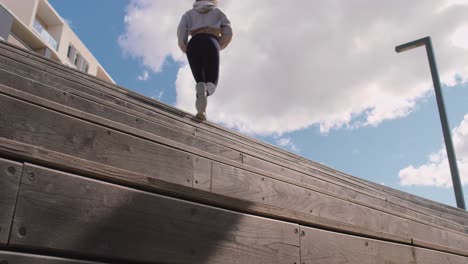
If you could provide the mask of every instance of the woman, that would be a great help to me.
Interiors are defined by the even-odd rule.
[[[197,83],[196,88],[196,94],[197,98],[196,103],[197,114],[196,117],[202,121],[206,120],[207,97],[214,93],[217,86],[219,75],[219,65],[220,59],[219,52],[228,46],[232,38],[232,30],[230,22],[224,13],[217,7],[218,0],[197,0],[193,5],[192,9],[188,11],[183,15],[178,28],[178,44],[182,51],[187,54],[188,59],[194,78]],[[191,38],[189,42],[188,39],[189,34]]]

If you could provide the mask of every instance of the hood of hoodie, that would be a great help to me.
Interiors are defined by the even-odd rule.
[[[205,0],[203,1],[198,1],[194,3],[193,8],[195,10],[201,13],[206,13],[212,10],[217,7],[216,3],[212,2],[214,1]]]

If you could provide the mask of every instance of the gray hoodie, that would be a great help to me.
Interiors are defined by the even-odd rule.
[[[233,34],[230,22],[226,16],[217,6],[215,2],[207,0],[203,1],[199,1],[195,2],[192,9],[188,11],[183,15],[179,25],[177,33],[179,46],[184,53],[188,42],[188,36],[196,34],[198,32],[203,32],[212,34],[219,38],[220,47],[223,49],[230,43]]]

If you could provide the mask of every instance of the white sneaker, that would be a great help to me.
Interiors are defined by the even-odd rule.
[[[203,111],[203,113],[198,113],[196,114],[196,118],[200,120],[201,121],[206,121],[206,115]]]
[[[216,86],[214,83],[209,82],[207,83],[206,84],[206,88],[208,95],[211,95],[209,96],[213,95],[217,87]]]
[[[196,102],[196,107],[198,114],[203,113],[203,115],[206,111],[207,103],[207,99],[206,84],[201,82],[196,85],[196,93],[197,97]]]

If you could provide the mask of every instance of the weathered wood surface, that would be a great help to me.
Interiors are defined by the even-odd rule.
[[[34,248],[59,252],[69,252],[91,257],[101,257],[129,261],[140,261],[169,263],[299,263],[299,238],[298,225],[223,210],[114,185],[27,164],[25,168],[25,173],[34,175],[33,180],[22,181],[10,244],[15,247]]]
[[[49,69],[48,67],[52,67],[54,72],[56,69],[69,73],[66,75],[74,75],[75,81],[78,80],[85,81],[93,83],[98,84],[106,88],[117,90],[124,93],[129,93],[126,95],[130,95],[134,93],[120,87],[110,85],[99,80],[65,68],[60,65],[56,65],[52,62],[43,59],[33,54],[27,54],[26,52],[26,57],[30,58],[34,58],[36,60],[41,60],[45,61],[45,66],[46,64],[45,70]],[[294,157],[295,159],[299,159],[299,163],[303,163],[304,159],[300,157],[294,155],[290,153],[284,152],[288,155]],[[281,152],[282,150],[274,148],[268,145],[266,145],[261,142],[257,142],[258,144],[267,146],[267,147],[276,151],[277,152]],[[322,166],[325,171],[330,171],[331,169]],[[373,184],[369,185],[374,187],[379,188],[378,185]],[[240,136],[240,138],[246,141],[245,137]],[[156,103],[156,105],[162,105],[164,104]],[[311,164],[310,160],[305,162]],[[355,178],[351,177],[351,179],[356,180]],[[318,164],[313,163],[317,166]]]
[[[22,164],[3,159],[0,159],[0,246],[8,244],[8,239],[13,218],[14,211],[20,182],[22,173]]]
[[[336,198],[328,195],[290,184],[281,181],[220,164],[214,164],[213,171],[212,192],[237,198],[270,205],[281,208],[286,208],[296,211],[331,220],[338,223],[342,223],[370,230],[384,234],[390,234],[405,237],[409,237],[408,224],[406,219],[371,209],[367,207]],[[335,228],[340,229],[340,224],[335,226]]]
[[[0,95],[0,136],[10,139],[85,159],[116,167],[141,173],[160,179],[176,183],[192,180],[195,156],[148,142],[142,142],[141,138],[136,138],[117,132],[108,133],[110,130],[42,108],[8,97]],[[408,239],[405,220],[379,211],[361,206],[356,206],[350,202],[318,194],[322,199],[319,208],[299,209],[295,207],[288,208],[289,204],[278,199],[274,206],[292,211],[305,212],[320,218],[334,220],[362,229],[404,239]],[[340,217],[348,212],[352,212],[358,208],[365,211],[368,218],[364,221],[356,220],[356,216],[350,215],[345,218],[336,218],[333,213],[341,212]],[[279,181],[274,181],[284,188],[279,192],[280,197],[289,197],[289,188],[299,188]],[[224,195],[249,201],[249,197],[223,191],[217,193]],[[303,202],[298,206],[305,206],[309,197],[298,197]],[[325,206],[328,200],[336,201],[330,207]],[[206,175],[206,169],[202,169],[197,175]],[[190,161],[183,171],[182,162]],[[168,157],[165,159],[159,158],[153,161],[154,157]],[[334,211],[327,214],[322,213],[327,210]],[[171,155],[160,155],[165,152]],[[301,188],[304,194],[307,189]],[[311,189],[306,192],[312,193]],[[375,224],[368,225],[371,222]],[[238,188],[242,186],[234,186]]]
[[[149,141],[127,135],[117,131],[73,118],[5,96],[0,95],[0,136],[6,138],[56,151],[116,167],[141,173],[160,179],[184,185],[192,186],[193,170],[193,156]]]
[[[364,206],[356,205],[350,202],[347,203],[342,201],[337,200],[338,202],[336,212],[345,212],[341,215],[346,215],[347,218],[338,219],[338,222],[334,221],[329,221],[327,226],[333,228],[345,230],[349,230],[349,226],[354,227],[354,230],[360,230],[361,234],[373,234],[378,233],[378,236],[388,239],[404,240],[409,239],[408,235],[403,235],[404,231],[400,232],[401,228],[405,229],[405,225],[399,226],[400,229],[394,229],[396,225],[390,224],[401,222],[401,218],[396,217],[379,211],[380,210],[372,210]],[[318,222],[323,222],[324,219],[331,220],[335,220],[331,217],[333,213],[322,215],[323,209],[317,210],[310,209],[314,225],[321,225],[314,222],[317,217],[323,219]],[[47,123],[46,119],[41,121],[40,116],[47,116],[50,118],[51,113],[45,114],[40,114],[36,117],[31,113],[40,113],[41,109],[34,109],[36,110],[27,112],[29,117],[31,115],[35,117],[33,121],[40,123],[30,127],[40,127],[43,122]],[[355,219],[360,219],[352,215],[348,215],[346,214],[357,210],[349,210],[354,207],[360,209],[356,211],[365,216],[366,212],[370,212],[369,220],[362,222]],[[433,246],[442,246],[444,251],[445,250],[449,251],[451,248],[444,244],[435,243]],[[66,124],[66,122],[60,121],[61,116],[51,119],[55,121],[60,120],[59,124]],[[15,119],[14,113],[9,113],[7,117]],[[86,127],[89,124],[80,124],[80,128]],[[16,133],[6,133],[6,134],[18,136]],[[16,123],[13,121],[6,121],[5,124],[10,123]],[[367,224],[373,221],[374,224],[370,225],[370,228]],[[245,196],[241,197],[237,197],[235,198],[245,199]],[[54,129],[56,129],[58,125],[53,125]],[[20,103],[19,102],[15,102],[17,107]],[[314,190],[313,187],[308,187],[308,189]],[[290,208],[279,207],[283,209],[288,209]],[[25,104],[29,108],[29,104]],[[61,135],[65,133],[57,133]],[[320,192],[319,190],[315,190],[316,192]],[[466,237],[462,237],[462,239],[466,239]],[[268,176],[273,177],[273,175],[269,175]],[[325,206],[319,205],[323,208]],[[326,204],[327,200],[323,203]],[[446,241],[441,242],[446,243]]]
[[[301,227],[301,260],[303,264],[372,264],[376,263],[397,264],[422,264],[439,263],[464,264],[468,263],[468,258],[456,255],[427,250],[411,246],[380,241],[352,236],[326,231],[304,227]]]
[[[124,105],[125,105],[125,104],[124,103]],[[206,175],[206,174],[205,173],[205,175]]]
[[[105,264],[102,262],[95,262],[75,260],[62,258],[53,257],[38,255],[21,253],[6,251],[0,251],[0,264]]]
[[[417,213],[413,213],[413,216],[417,217],[421,217],[425,218],[426,221],[430,221],[430,216],[429,218],[424,216],[424,215]],[[441,222],[442,226],[444,224],[442,219],[442,223],[440,219],[437,219],[434,221]],[[407,213],[412,213],[412,211],[407,211]],[[59,68],[61,67],[56,65],[53,67],[57,66]],[[67,70],[69,70],[68,68]],[[124,103],[123,105],[125,105]],[[79,73],[78,74],[79,76]]]
[[[415,248],[415,253],[417,261],[417,264],[468,264],[468,258],[466,257],[458,256],[450,254],[442,253],[424,249],[419,248]]]
[[[468,235],[459,233],[454,233],[447,230],[440,229],[420,223],[414,222],[409,222],[409,228],[413,244],[429,248],[445,251],[450,248],[450,252],[458,254],[467,255],[468,247]]]
[[[154,124],[142,118],[141,119],[126,115],[122,112],[109,108],[105,112],[102,105],[77,97],[69,96],[68,92],[64,93],[51,87],[39,84],[32,81],[20,78],[15,78],[15,83],[10,83],[20,87],[28,92],[34,94],[51,96],[54,100],[67,105],[98,115],[108,115],[107,118],[125,123],[129,125],[133,125],[145,131],[161,131],[161,136],[169,137],[176,135],[173,139],[184,144],[190,145],[202,150],[219,155],[220,155],[235,161],[239,156],[239,152],[233,152],[230,150],[190,136],[186,135],[178,136],[176,130],[167,130],[162,132],[160,127],[155,127]],[[368,197],[362,193],[358,193],[340,186],[335,186],[330,183],[322,182],[331,186],[334,190],[340,194],[378,206],[386,207],[387,203],[372,197]],[[259,167],[262,169],[268,168],[268,163],[264,162],[260,163],[258,159],[251,157],[243,156],[243,162],[249,165]],[[291,177],[315,186],[323,187],[320,181],[302,174],[296,173],[297,177]],[[432,221],[434,220],[421,214],[417,215],[408,210],[400,212],[401,212],[426,221]],[[274,171],[290,177],[287,169],[281,168],[277,166],[271,165]],[[209,187],[209,183],[200,181],[199,188],[205,188]],[[440,224],[447,227],[452,227],[442,221]],[[455,230],[463,231],[462,227]],[[191,142],[198,142],[192,145]],[[324,189],[331,189],[325,186]],[[94,113],[92,109],[97,109]],[[7,77],[2,80],[8,80]],[[226,155],[222,154],[229,153]]]
[[[234,134],[233,140],[237,138],[239,140],[233,144],[243,145],[243,147],[249,146],[251,140],[261,147],[266,147],[267,150],[273,150],[273,152],[266,155],[274,156],[280,153],[286,156],[280,156],[281,160],[285,158],[291,160],[295,163],[308,165],[313,164],[314,170],[318,168],[323,172],[324,171],[330,172],[333,174],[337,174],[352,181],[357,182],[372,187],[368,190],[373,191],[376,189],[385,189],[385,187],[359,179],[352,177],[310,161],[298,156],[280,149],[271,146],[262,142],[238,134],[234,131],[228,131],[229,133],[223,130],[223,135],[220,136],[223,138],[230,134]],[[107,89],[115,90],[128,96],[139,99],[139,100],[144,102],[149,101],[153,104],[162,109],[169,110],[169,112],[173,112],[175,110],[163,104],[149,100],[134,93],[124,88],[108,84],[92,76],[89,76],[72,70],[47,60],[45,60],[47,67],[45,67],[46,72],[54,72],[58,69],[67,73],[59,75],[63,78],[66,78],[73,74],[75,79],[73,81],[79,80],[105,87]],[[445,206],[430,201],[430,205],[436,208],[445,207]],[[33,54],[28,55],[28,57],[32,57],[36,60],[41,58]],[[224,129],[213,124],[208,124],[208,127],[213,126],[217,129]],[[120,105],[129,106],[124,102],[117,101],[116,103]],[[177,115],[185,116],[187,115],[179,111],[175,111]],[[210,131],[208,136],[212,138],[214,134]],[[200,129],[200,135],[205,131]],[[421,206],[425,206],[425,204],[420,204]],[[466,213],[462,217],[466,217]],[[453,208],[449,208],[451,211]],[[387,189],[387,191],[392,189]]]
[[[195,157],[194,160],[193,184],[194,188],[195,188],[210,192],[212,188],[212,175],[213,161],[200,157]]]
[[[335,221],[313,215],[267,205],[263,203],[258,203],[232,198],[225,195],[220,195],[155,179],[147,176],[109,166],[96,163],[60,153],[6,139],[0,138],[0,153],[7,156],[36,163],[45,166],[86,176],[88,177],[148,191],[155,193],[159,193],[214,206],[266,217],[281,220],[309,225],[329,228],[351,233],[406,243],[410,243],[410,238],[392,235],[361,228],[357,226],[347,224],[342,221]]]
[[[172,126],[150,117],[147,115],[136,111],[124,108],[92,96],[87,93],[82,92],[72,89],[68,89],[63,85],[57,85],[60,89],[31,80],[19,75],[14,74],[0,69],[0,84],[23,91],[24,92],[82,111],[126,125],[187,145],[234,161],[241,162],[241,156],[239,151],[236,151],[194,136],[196,132],[196,127],[189,130]]]

